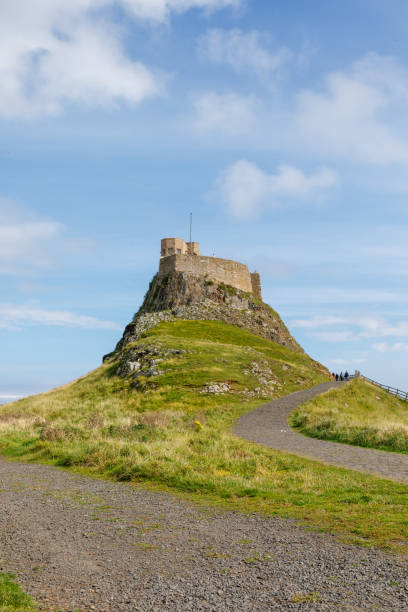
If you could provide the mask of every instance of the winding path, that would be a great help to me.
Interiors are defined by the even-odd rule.
[[[408,483],[408,455],[388,452],[306,437],[292,430],[288,423],[288,417],[290,412],[303,403],[324,392],[343,383],[328,382],[319,385],[308,390],[296,392],[264,405],[241,417],[234,428],[233,433],[243,438],[269,447],[325,462],[334,465],[356,470],[375,474],[386,478]]]

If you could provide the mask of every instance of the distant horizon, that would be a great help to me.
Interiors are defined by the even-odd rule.
[[[16,401],[25,397],[27,397],[32,394],[23,395],[5,394],[4,395],[0,394],[0,405],[8,403],[13,403],[11,402]]]

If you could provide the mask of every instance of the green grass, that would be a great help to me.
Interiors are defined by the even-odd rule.
[[[115,375],[117,364],[106,364],[82,378],[56,390],[3,406],[0,410],[0,451],[12,458],[50,463],[93,474],[170,491],[196,501],[242,511],[296,518],[313,528],[332,531],[351,541],[408,551],[408,486],[290,455],[239,439],[231,434],[231,427],[239,416],[266,401],[328,380],[327,370],[304,354],[296,352],[232,326],[212,321],[179,321],[158,325],[137,343],[186,350],[182,356],[173,357],[160,364],[163,374],[147,381],[143,391],[134,390],[131,379],[121,379]],[[271,389],[268,398],[247,397],[260,383],[250,370],[253,361],[271,369],[276,384]],[[206,382],[230,383],[231,393],[218,395],[200,393]]]
[[[304,434],[321,439],[332,440],[355,445],[402,453],[408,453],[408,402],[403,401],[373,385],[361,379],[356,379],[349,384],[319,396],[296,409],[291,415],[290,419],[291,425]]]
[[[14,575],[10,574],[4,574],[0,573],[0,612],[38,612],[38,609],[31,598],[23,592],[19,586],[14,581]]]

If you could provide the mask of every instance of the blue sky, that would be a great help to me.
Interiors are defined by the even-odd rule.
[[[103,354],[110,351],[141,302],[149,281],[158,267],[160,237],[188,235],[188,212],[194,213],[194,235],[205,253],[241,260],[262,273],[264,299],[278,310],[307,352],[335,370],[358,368],[372,378],[407,389],[408,332],[407,247],[408,143],[408,53],[406,44],[407,2],[352,1],[173,0],[39,0],[0,4],[0,401],[60,385],[98,366]]]

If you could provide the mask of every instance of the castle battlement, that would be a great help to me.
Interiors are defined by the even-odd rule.
[[[260,275],[256,272],[251,273],[246,265],[236,261],[201,255],[198,242],[187,243],[181,238],[166,238],[161,241],[161,256],[158,276],[166,276],[171,273],[180,272],[196,276],[201,276],[216,282],[231,286],[242,291],[254,294],[258,299],[262,300]]]

